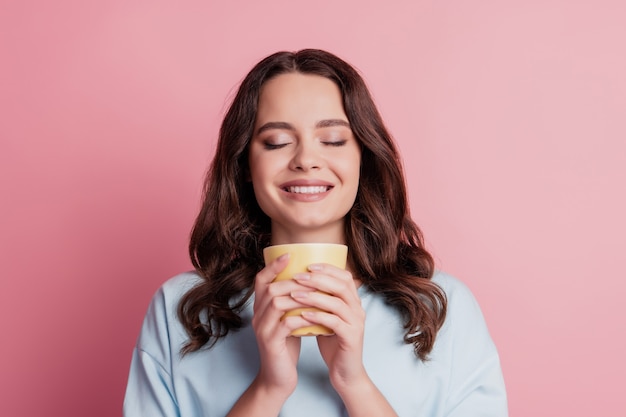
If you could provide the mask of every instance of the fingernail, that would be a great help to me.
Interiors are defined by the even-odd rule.
[[[310,280],[310,274],[304,273],[297,273],[293,275],[293,277],[294,279],[304,281]]]
[[[282,261],[288,258],[289,258],[290,254],[288,253],[286,253],[281,255],[277,258],[275,259],[278,261]]]
[[[319,271],[323,269],[322,265],[318,264],[312,264],[308,266],[308,269],[311,271]]]
[[[303,291],[295,291],[291,293],[292,298],[304,298],[308,297],[308,293]]]

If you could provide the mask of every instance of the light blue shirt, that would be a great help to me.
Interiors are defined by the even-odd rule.
[[[364,365],[370,377],[400,417],[504,417],[508,415],[505,389],[498,355],[477,302],[467,287],[451,276],[439,272],[432,278],[445,292],[448,298],[448,313],[428,360],[424,363],[415,356],[412,345],[403,343],[402,315],[385,303],[384,298],[362,286],[358,290],[366,315],[363,354]],[[224,417],[256,376],[259,366],[259,356],[254,333],[250,324],[253,300],[249,300],[242,314],[246,326],[218,341],[213,347],[181,356],[180,351],[187,339],[187,334],[177,318],[177,306],[182,295],[201,279],[194,273],[183,273],[169,280],[156,293],[147,312],[133,355],[124,405],[124,417]],[[343,403],[330,384],[327,367],[320,356],[315,337],[303,337],[298,369],[298,386],[281,410],[280,417],[331,417],[348,416]]]

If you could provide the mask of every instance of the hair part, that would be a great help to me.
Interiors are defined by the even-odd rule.
[[[192,262],[203,281],[184,295],[178,307],[179,317],[189,336],[189,341],[182,349],[183,354],[211,346],[220,338],[245,325],[239,314],[253,291],[255,276],[263,267],[262,249],[270,244],[271,222],[257,204],[251,184],[248,180],[248,149],[253,133],[259,98],[264,83],[280,74],[296,72],[325,77],[336,83],[341,92],[344,109],[354,135],[360,144],[362,152],[360,183],[355,202],[346,219],[345,226],[346,243],[350,249],[348,262],[355,267],[354,273],[371,290],[380,294],[401,313],[404,320],[405,342],[413,344],[415,353],[420,359],[425,360],[445,319],[447,304],[445,293],[431,279],[434,272],[434,259],[425,249],[422,233],[409,215],[406,187],[400,157],[391,136],[386,128],[363,79],[354,68],[336,56],[321,50],[308,49],[295,52],[278,52],[260,61],[243,80],[223,120],[215,156],[206,177],[201,208],[192,230],[189,251]]]

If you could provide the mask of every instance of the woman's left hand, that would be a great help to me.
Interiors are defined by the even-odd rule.
[[[310,272],[293,276],[299,283],[312,291],[300,291],[292,293],[292,297],[298,302],[322,310],[313,312],[302,312],[303,317],[312,323],[325,326],[333,330],[334,334],[329,336],[318,336],[317,340],[321,355],[328,367],[330,380],[333,386],[340,394],[344,390],[364,382],[368,377],[363,364],[362,357],[365,315],[357,290],[357,286],[350,272],[327,264],[314,264],[309,267]]]

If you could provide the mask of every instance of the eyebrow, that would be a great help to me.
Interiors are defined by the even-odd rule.
[[[295,131],[295,127],[291,124],[286,122],[268,122],[259,127],[256,133],[258,135],[265,131],[275,129]],[[315,124],[315,128],[323,128],[340,126],[350,128],[350,124],[346,121],[341,119],[326,119],[320,121]]]
[[[340,126],[350,128],[350,124],[346,121],[341,119],[329,119],[325,120],[322,120],[316,123],[316,128],[322,128]]]

